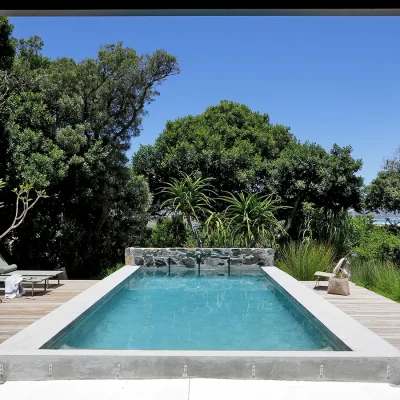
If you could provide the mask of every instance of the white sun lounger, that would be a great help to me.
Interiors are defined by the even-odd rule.
[[[9,265],[0,254],[0,276],[9,276],[13,274],[19,274],[23,276],[32,277],[36,277],[47,276],[51,279],[57,279],[59,285],[60,281],[59,276],[64,272],[60,270],[47,271],[45,270],[21,270],[17,269],[17,265],[15,264]]]
[[[14,271],[0,274],[1,277],[5,276],[6,277],[17,273],[23,276],[32,277],[37,277],[48,276],[50,280],[51,279],[57,280],[59,285],[60,281],[59,276],[64,272],[62,271],[57,271],[35,270],[19,270],[17,269]]]
[[[44,282],[44,292],[48,291],[47,290],[48,284],[48,280],[54,277],[49,275],[33,276],[26,276],[21,274],[23,278],[22,282],[25,283],[31,283],[31,290],[32,298],[34,295],[34,287],[36,283],[39,283]],[[0,282],[5,282],[9,275],[3,275],[1,276],[0,277]],[[12,274],[13,273],[9,274],[12,275]]]
[[[345,258],[341,258],[335,267],[332,273],[319,271],[315,272],[314,274],[317,278],[316,282],[314,287],[318,287],[320,282],[321,277],[322,278],[328,278],[336,277],[341,272],[344,278],[345,277],[350,278],[350,265],[349,261]]]

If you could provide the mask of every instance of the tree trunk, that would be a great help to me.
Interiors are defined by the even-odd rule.
[[[96,240],[98,240],[100,236],[101,231],[108,218],[109,214],[108,215],[109,209],[108,205],[103,203],[102,208],[102,213],[96,228],[95,235]]]
[[[195,228],[194,228],[189,215],[186,215],[186,220],[188,225],[192,231],[195,238],[196,238],[198,245],[198,247],[202,248],[202,242]]]
[[[286,233],[290,228],[292,224],[293,219],[298,207],[300,200],[300,196],[298,196],[295,201],[294,206],[292,210],[292,212],[288,219],[285,228]]]
[[[257,232],[256,234],[253,234],[253,240],[250,241],[249,246],[250,248],[254,248],[258,242],[260,238],[260,236]]]

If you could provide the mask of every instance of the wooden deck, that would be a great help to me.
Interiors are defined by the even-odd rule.
[[[48,290],[44,294],[43,285],[35,285],[35,292],[33,297],[30,296],[30,289],[26,289],[26,295],[20,298],[6,300],[4,297],[4,284],[0,288],[0,297],[3,301],[0,305],[0,343],[1,343],[34,322],[93,285],[99,281],[91,280],[63,280],[58,286],[56,281],[51,281]]]
[[[400,350],[400,304],[359,286],[350,283],[350,296],[333,295],[327,294],[327,283],[323,282],[319,290],[314,291],[344,312]],[[315,282],[303,282],[308,288],[313,289]]]

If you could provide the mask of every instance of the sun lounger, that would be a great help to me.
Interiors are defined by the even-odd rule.
[[[319,271],[315,272],[314,274],[317,278],[316,282],[315,283],[315,287],[319,287],[320,279],[323,278],[328,278],[337,277],[341,272],[343,277],[351,278],[350,277],[350,265],[349,261],[345,258],[341,258],[335,267],[332,273]]]
[[[48,280],[54,277],[51,275],[31,276],[24,276],[23,274],[23,283],[30,283],[31,285],[31,293],[33,297],[34,295],[34,287],[36,283],[39,283],[44,282],[44,290],[46,293],[48,286]],[[5,281],[9,275],[4,275],[0,276],[0,282],[5,282]]]
[[[18,270],[16,264],[8,265],[0,253],[0,276],[9,276],[16,273],[23,276],[32,277],[36,277],[47,276],[51,279],[57,279],[59,285],[60,282],[59,276],[64,272],[61,270],[57,271],[57,270],[50,271],[42,270]]]
[[[9,276],[13,274],[19,274],[23,276],[32,277],[37,277],[48,276],[50,280],[51,279],[57,280],[59,285],[60,281],[59,276],[64,272],[62,271],[56,271],[36,270],[20,270],[16,269],[15,271],[6,273],[1,273],[0,275],[1,277],[6,276],[4,277]]]

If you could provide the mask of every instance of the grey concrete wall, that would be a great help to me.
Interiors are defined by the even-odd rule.
[[[138,248],[132,247],[125,250],[125,264],[134,266],[153,267],[155,266],[160,267],[168,265],[168,259],[170,258],[171,266],[185,266],[188,268],[193,268],[197,265],[197,258],[200,257],[200,264],[210,267],[227,267],[229,258],[231,267],[240,266],[242,269],[267,266],[273,266],[274,262],[275,250],[271,248]]]

